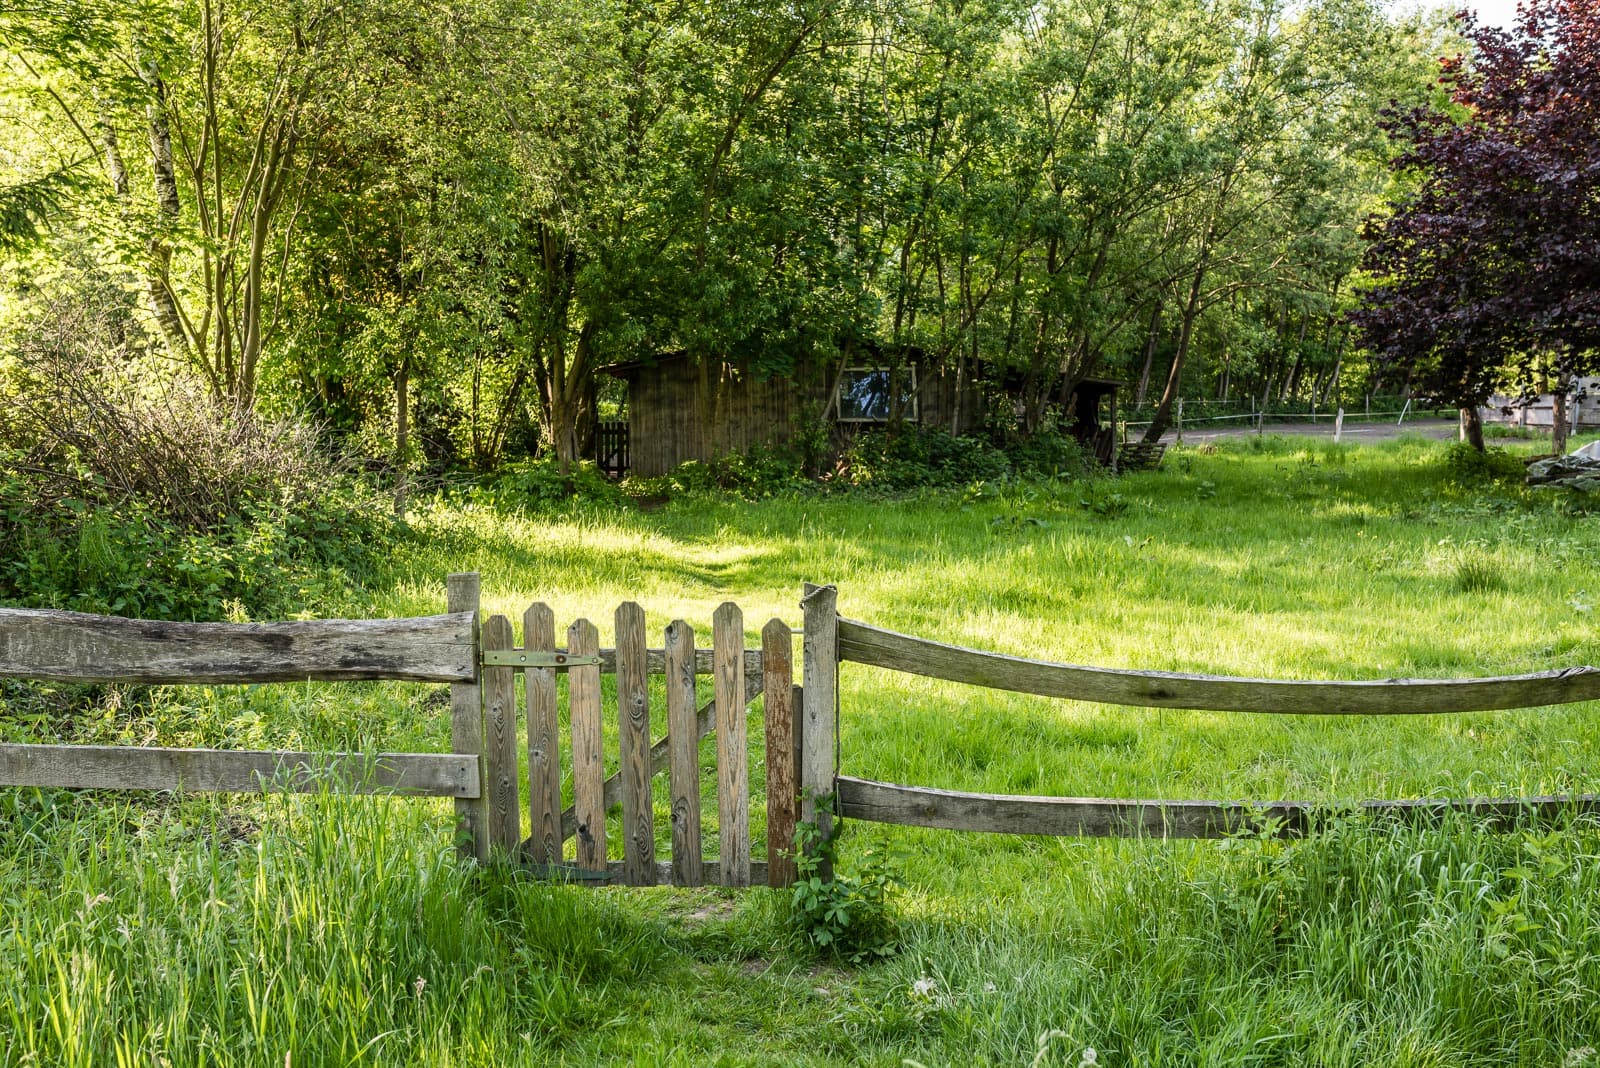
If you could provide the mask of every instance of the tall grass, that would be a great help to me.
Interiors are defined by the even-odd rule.
[[[886,964],[847,969],[808,954],[786,926],[781,896],[766,891],[582,890],[464,869],[453,859],[447,803],[319,796],[227,802],[4,790],[0,803],[0,1064],[785,1064],[1080,1064],[1091,1047],[1099,1065],[1543,1065],[1600,1063],[1600,839],[1584,821],[1495,835],[1460,819],[1430,830],[1346,821],[1307,841],[1099,842],[848,826],[844,854],[880,839],[903,857],[902,951]],[[487,608],[514,616],[534,598],[608,627],[617,601],[639,599],[656,631],[677,615],[703,626],[724,598],[743,604],[752,639],[770,614],[794,621],[801,581],[837,581],[845,614],[944,640],[1075,662],[1300,678],[1491,674],[1595,662],[1600,536],[1576,499],[1457,479],[1428,442],[1339,448],[1266,438],[1205,455],[1175,450],[1163,470],[1094,486],[1039,484],[1007,495],[932,493],[895,501],[795,496],[753,504],[694,497],[652,513],[576,508],[561,516],[443,507],[412,517],[420,534],[350,598],[353,612],[436,612],[446,570],[482,569]],[[843,764],[851,773],[920,784],[1016,793],[1325,799],[1593,790],[1593,707],[1396,720],[1285,718],[1091,707],[965,688],[847,665],[842,676]],[[449,719],[440,688],[385,685],[158,690],[104,702],[95,717],[0,722],[8,739],[49,731],[85,741],[445,749]],[[1504,581],[1463,581],[1468,562]]]

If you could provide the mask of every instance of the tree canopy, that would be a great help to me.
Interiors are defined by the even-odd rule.
[[[1350,377],[1341,316],[1359,254],[1358,223],[1386,182],[1375,116],[1388,99],[1421,100],[1441,30],[1424,20],[1395,21],[1369,0],[1043,0],[819,0],[659,5],[630,0],[372,0],[284,5],[253,0],[120,0],[91,6],[60,0],[47,17],[1,14],[0,202],[10,232],[31,241],[0,280],[22,298],[87,271],[129,292],[128,315],[159,363],[184,365],[236,406],[305,407],[360,447],[483,466],[534,448],[575,457],[606,398],[595,371],[603,364],[684,352],[706,371],[699,403],[713,406],[724,360],[761,374],[805,374],[861,351],[892,363],[915,351],[968,377],[1003,374],[1021,385],[1021,429],[1047,424],[1059,378],[1113,374],[1139,381],[1163,422],[1180,393],[1325,401]]]
[[[1523,7],[1512,31],[1478,25],[1469,13],[1461,20],[1472,53],[1442,60],[1441,81],[1449,92],[1449,103],[1388,112],[1383,124],[1403,148],[1394,163],[1409,187],[1369,229],[1365,266],[1379,281],[1364,293],[1354,322],[1389,373],[1402,377],[1421,392],[1472,410],[1504,383],[1528,388],[1551,372],[1559,378],[1596,366],[1600,358],[1600,63],[1600,6],[1592,0],[1534,0]]]

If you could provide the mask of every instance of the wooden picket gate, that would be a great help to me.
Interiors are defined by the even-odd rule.
[[[566,628],[564,646],[557,646],[555,614],[547,604],[535,603],[522,614],[523,645],[517,647],[510,619],[496,614],[482,621],[479,679],[453,686],[453,750],[481,756],[483,796],[457,800],[462,852],[481,860],[512,859],[547,877],[641,885],[787,886],[795,879],[794,834],[805,782],[813,795],[832,791],[832,714],[810,733],[817,756],[807,765],[804,690],[794,683],[792,627],[775,617],[764,626],[759,649],[746,649],[743,612],[726,602],[713,613],[710,649],[698,646],[695,629],[681,619],[666,626],[661,647],[649,647],[643,608],[627,601],[614,614],[614,645],[602,648],[596,624],[582,617]],[[766,860],[751,857],[747,708],[762,697],[766,795]],[[704,856],[699,744],[710,733],[716,736],[716,857]],[[657,860],[656,777],[666,772],[671,861]],[[450,610],[477,611],[477,575],[450,576]],[[608,860],[607,814],[620,802],[622,860]],[[655,738],[661,710],[651,708],[650,675],[665,677],[665,734]],[[616,726],[618,771],[605,776],[605,725],[609,718]],[[557,673],[567,674],[568,744],[562,747]],[[713,676],[713,698],[702,706],[697,702],[696,679]],[[571,774],[572,805],[562,807],[563,754]],[[523,831],[522,738],[525,742],[527,835]],[[615,698],[603,701],[602,675],[616,677]]]

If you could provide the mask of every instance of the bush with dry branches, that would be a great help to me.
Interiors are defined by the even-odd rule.
[[[301,421],[236,412],[194,380],[154,362],[135,324],[115,299],[87,286],[72,297],[40,302],[0,359],[0,538],[9,548],[0,561],[0,602],[165,618],[215,618],[229,611],[280,615],[314,608],[318,599],[336,598],[394,529],[384,501],[321,447],[311,427]]]
[[[315,435],[304,422],[237,411],[189,375],[150,372],[147,359],[129,342],[130,332],[115,320],[115,312],[82,300],[56,300],[22,337],[3,392],[8,402],[0,413],[0,447],[11,451],[43,500],[77,499],[118,506],[134,501],[187,530],[210,530],[254,505],[271,504],[293,509],[348,475],[320,449]]]

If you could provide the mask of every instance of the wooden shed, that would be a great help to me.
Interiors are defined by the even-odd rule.
[[[869,357],[803,368],[790,375],[766,377],[732,362],[695,361],[682,351],[600,369],[627,383],[626,441],[617,433],[599,435],[601,467],[615,474],[661,475],[682,463],[792,442],[810,419],[827,423],[836,444],[861,428],[885,424],[892,418],[938,426],[955,433],[968,433],[984,424],[983,396],[975,381],[929,365],[915,349],[895,367]]]

